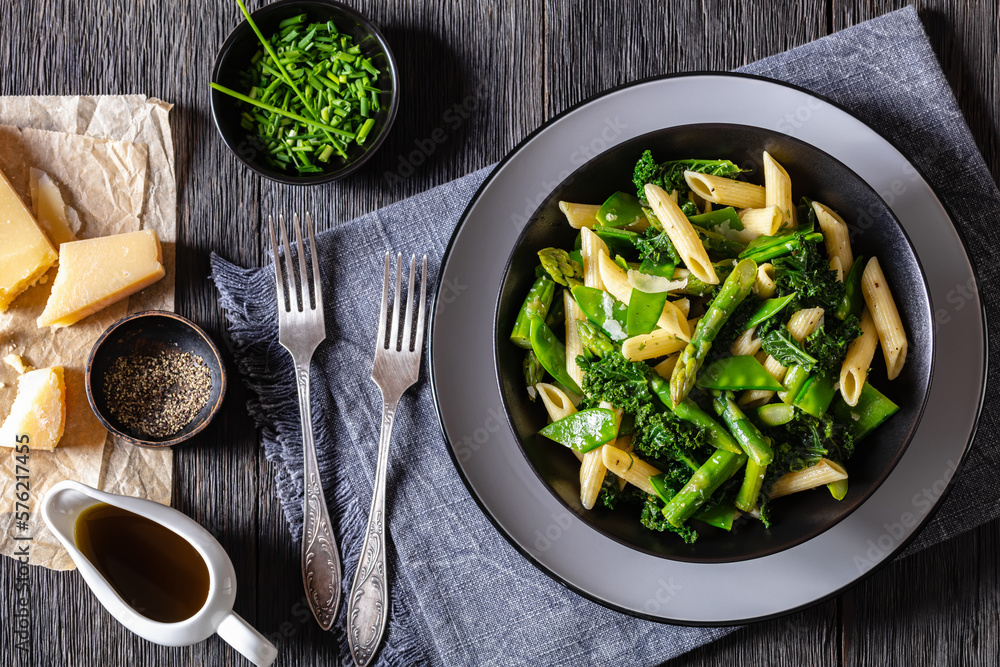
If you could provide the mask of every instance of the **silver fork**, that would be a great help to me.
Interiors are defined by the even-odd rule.
[[[335,621],[340,601],[342,575],[339,551],[334,537],[320,478],[312,429],[310,397],[310,361],[317,347],[326,337],[319,265],[311,218],[306,212],[311,253],[312,299],[310,293],[302,231],[297,213],[292,218],[297,243],[299,279],[296,283],[292,251],[283,216],[279,214],[279,226],[287,273],[287,285],[279,256],[279,245],[272,216],[267,217],[274,261],[278,300],[279,341],[293,357],[302,424],[304,471],[304,502],[301,565],[304,586],[308,603],[320,627],[328,631]]]
[[[385,272],[372,379],[379,386],[383,399],[382,419],[374,491],[361,555],[349,597],[347,614],[348,642],[355,665],[365,667],[371,662],[385,631],[388,609],[389,590],[387,576],[385,545],[385,491],[390,439],[396,410],[400,397],[418,378],[421,359],[425,320],[427,276],[427,256],[422,259],[422,276],[419,301],[414,300],[416,257],[411,257],[405,316],[400,342],[400,330],[402,255],[398,253],[393,304],[388,301],[391,270],[391,255],[387,252],[385,258]],[[385,336],[388,316],[391,312],[392,322],[387,345]],[[418,310],[416,329],[412,327],[414,304]]]

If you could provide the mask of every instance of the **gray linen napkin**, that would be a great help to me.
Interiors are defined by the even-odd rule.
[[[615,664],[654,665],[731,632],[731,628],[690,628],[655,624],[605,609],[565,589],[534,568],[499,535],[468,494],[447,453],[434,411],[429,384],[423,379],[401,402],[391,456],[388,500],[392,541],[392,612],[389,632],[379,665]],[[373,481],[380,406],[378,390],[369,378],[384,248],[430,254],[433,274],[462,210],[488,173],[487,168],[322,234],[318,242],[324,268],[328,339],[315,356],[313,400],[319,462],[345,560],[345,597],[357,559]],[[953,215],[981,268],[997,266],[995,221],[1000,218],[1000,197],[945,80],[914,10],[909,7],[746,67],[742,70],[797,84],[838,102],[888,137],[922,169]],[[263,430],[263,444],[268,458],[277,464],[279,495],[293,535],[301,534],[301,443],[295,390],[289,357],[278,344],[272,268],[244,269],[213,256],[213,275],[227,313],[236,362],[255,397],[248,408]],[[987,403],[974,447],[950,497],[910,550],[942,540],[1000,515],[998,405]],[[998,294],[984,293],[991,324],[997,315]],[[348,661],[346,641],[340,642],[344,660]],[[343,617],[336,630],[343,640]]]

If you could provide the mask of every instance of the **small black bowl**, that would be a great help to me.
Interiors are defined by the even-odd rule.
[[[183,443],[204,429],[219,411],[226,391],[226,374],[220,352],[205,331],[189,320],[172,312],[162,311],[144,311],[125,317],[108,328],[95,343],[88,358],[85,374],[85,383],[88,400],[93,411],[103,426],[116,435],[129,442],[148,447],[164,447]],[[195,418],[177,433],[160,438],[149,438],[135,434],[119,422],[110,412],[104,392],[105,376],[111,366],[118,358],[135,353],[154,353],[166,349],[174,349],[201,357],[210,370],[212,386],[208,401]]]
[[[241,125],[242,102],[213,89],[211,99],[213,119],[225,143],[244,164],[265,178],[292,185],[312,185],[331,182],[346,177],[360,168],[382,145],[394,121],[399,105],[397,65],[387,42],[376,26],[364,16],[347,6],[333,0],[281,0],[253,12],[251,16],[265,38],[273,35],[281,21],[305,13],[310,21],[322,22],[333,21],[339,31],[350,35],[361,50],[382,73],[380,81],[385,92],[380,95],[381,110],[374,116],[375,124],[363,146],[352,146],[346,163],[335,163],[322,173],[301,175],[293,169],[277,169],[268,165],[257,143]],[[240,81],[240,75],[247,67],[256,51],[261,48],[260,41],[245,19],[231,33],[219,51],[213,68],[212,81],[236,91],[246,93]]]
[[[873,494],[900,460],[921,418],[930,387],[934,355],[934,325],[926,279],[918,259],[902,227],[879,195],[847,166],[814,146],[765,128],[726,124],[700,124],[672,127],[631,139],[593,158],[562,181],[536,211],[513,248],[500,288],[495,323],[495,364],[508,421],[541,482],[569,508],[599,532],[636,549],[670,559],[693,562],[730,562],[758,558],[793,547],[826,531],[853,512]],[[596,204],[615,191],[635,192],[631,177],[637,160],[647,148],[658,161],[689,158],[730,159],[751,172],[748,180],[762,184],[762,152],[767,149],[789,172],[795,201],[806,195],[836,209],[849,224],[855,256],[878,257],[894,294],[909,340],[909,353],[901,376],[889,383],[878,351],[869,380],[901,407],[898,413],[857,445],[854,455],[846,464],[851,479],[848,495],[838,503],[823,488],[776,500],[771,512],[772,527],[766,530],[758,520],[744,520],[730,532],[698,525],[700,536],[695,544],[685,544],[674,534],[649,531],[640,524],[637,507],[583,510],[579,497],[579,462],[567,449],[537,434],[546,423],[546,412],[540,401],[530,402],[525,391],[522,368],[524,351],[511,344],[508,337],[524,297],[535,278],[537,251],[548,246],[571,248],[576,234],[558,208],[559,200]]]

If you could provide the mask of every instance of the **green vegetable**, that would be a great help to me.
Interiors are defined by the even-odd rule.
[[[733,522],[740,516],[740,512],[732,506],[726,503],[719,503],[709,508],[703,508],[694,514],[691,518],[727,531],[731,530]]]
[[[542,266],[552,279],[559,284],[571,288],[578,285],[582,285],[583,273],[582,264],[571,258],[567,251],[557,248],[544,248],[537,253]]]
[[[552,302],[555,289],[555,283],[547,277],[537,278],[532,286],[519,311],[510,338],[511,342],[524,349],[531,349],[530,334],[530,317],[534,316],[544,319]]]
[[[602,358],[606,355],[619,349],[606,334],[595,325],[589,321],[583,320],[577,320],[577,332],[583,347],[593,355],[598,358]]]
[[[670,391],[668,383],[658,375],[650,373],[649,380],[650,388],[665,406],[671,409],[676,416],[692,424],[703,432],[708,443],[717,448],[736,453],[743,452],[730,434],[690,398],[686,398],[676,406],[671,406]]]
[[[791,405],[783,403],[766,404],[757,409],[757,420],[766,427],[780,426],[789,423],[795,416],[795,408]]]
[[[525,354],[522,366],[526,387],[533,388],[537,384],[543,381],[545,371],[534,352],[535,351],[529,349]],[[535,401],[535,391],[528,391],[530,401]]]
[[[753,240],[740,255],[740,259],[751,259],[760,264],[790,254],[797,250],[810,247],[823,240],[822,233],[796,231],[773,236],[761,236]]]
[[[688,482],[667,504],[663,509],[663,515],[673,526],[680,526],[698,510],[722,484],[735,474],[746,461],[746,455],[732,453],[718,448],[712,455],[692,476]]]
[[[771,262],[775,270],[775,280],[777,292],[782,295],[797,292],[800,303],[821,307],[827,312],[833,313],[844,297],[844,284],[837,279],[837,273],[829,268],[829,259],[821,245],[809,242],[802,242],[786,256],[774,258]],[[802,234],[796,232],[796,239]]]
[[[640,521],[647,529],[662,532],[672,532],[678,535],[684,542],[691,544],[695,542],[698,536],[697,532],[691,527],[685,525],[675,526],[669,522],[663,514],[663,509],[657,497],[646,493],[646,499],[642,509]]]
[[[671,397],[674,405],[680,403],[694,386],[698,371],[710,349],[713,340],[726,320],[750,292],[756,278],[757,266],[753,261],[746,260],[739,262],[725,281],[698,324],[690,342],[680,354],[671,378]]]
[[[569,374],[566,367],[565,346],[544,323],[539,317],[531,317],[530,337],[532,348],[540,364],[559,382],[570,390],[577,394],[582,394],[581,390]]]
[[[799,471],[815,464],[824,457],[842,464],[853,454],[855,440],[848,426],[843,425],[829,415],[819,419],[797,409],[791,421],[783,425],[767,429],[767,434],[771,438],[774,460],[768,471]],[[773,481],[768,479],[767,484]]]
[[[848,479],[844,479],[829,483],[826,485],[831,494],[832,497],[837,500],[843,500],[848,491]]]
[[[645,203],[644,187],[648,183],[653,183],[661,187],[668,193],[676,189],[681,196],[686,195],[689,189],[684,178],[684,171],[691,171],[713,175],[731,177],[738,175],[742,170],[735,164],[728,160],[704,160],[694,159],[669,161],[661,164],[656,163],[650,151],[646,150],[641,156],[634,170],[633,181],[636,186],[639,199]]]
[[[666,232],[658,231],[653,228],[649,228],[642,235],[638,235],[634,242],[643,265],[658,266],[664,266],[668,265],[675,266],[680,263],[680,257]],[[645,273],[650,273],[646,269],[639,268]]]
[[[829,375],[815,374],[808,379],[792,403],[797,407],[813,417],[820,418],[824,416],[831,403],[837,394],[834,381]]]
[[[707,284],[702,281],[693,275],[689,274],[686,278],[687,284],[681,291],[686,294],[694,296],[709,296],[715,293],[719,289],[719,285]],[[725,281],[726,278],[732,271],[734,264],[732,260],[724,260],[724,261],[713,263],[713,267],[720,281]]]
[[[706,368],[697,379],[696,386],[706,389],[725,390],[751,390],[755,389],[775,391],[782,389],[782,385],[771,375],[757,359],[752,356],[732,356],[719,359]]]
[[[640,222],[644,217],[641,204],[637,198],[633,195],[622,192],[616,192],[607,199],[597,213],[597,217],[601,224],[611,227],[625,227]]]
[[[602,408],[591,408],[576,412],[548,425],[539,431],[542,435],[563,445],[582,453],[590,451],[614,439],[617,434],[617,419],[614,411]]]
[[[758,325],[771,318],[780,312],[793,300],[797,297],[797,293],[794,292],[785,296],[762,301],[759,308],[754,313],[742,326],[744,330],[749,329]]]
[[[703,214],[690,216],[688,218],[691,223],[696,226],[705,229],[717,228],[719,232],[724,233],[729,230],[742,231],[744,227],[738,215],[733,207],[727,207],[718,209]]]
[[[867,381],[862,388],[857,405],[852,408],[840,397],[834,407],[833,412],[837,422],[847,427],[853,435],[854,440],[860,440],[898,411],[899,407]]]
[[[619,229],[597,225],[593,228],[593,232],[606,243],[611,251],[618,254],[634,254],[637,249],[636,245],[637,241],[640,237],[639,233],[624,229]]]
[[[844,295],[834,314],[837,319],[844,320],[850,315],[860,317],[864,304],[862,288],[862,278],[865,265],[864,257],[858,256],[845,277],[844,282]]]
[[[804,341],[809,354],[817,359],[816,367],[819,372],[826,373],[832,373],[839,370],[845,357],[849,346],[861,333],[858,317],[850,313],[843,321],[832,319],[827,319],[824,324],[815,329]]]
[[[615,341],[621,341],[628,337],[626,333],[628,314],[628,308],[604,290],[582,286],[572,287],[572,294],[577,304],[590,321],[599,326]]]
[[[716,412],[724,421],[742,449],[752,460],[760,466],[767,466],[773,459],[773,453],[770,445],[761,433],[742,412],[735,402],[732,392],[713,392],[714,397],[713,404]]]
[[[628,337],[650,333],[655,327],[663,310],[667,297],[667,292],[649,293],[633,288],[627,308],[627,333]]]
[[[263,48],[251,58],[240,79],[246,94],[212,82],[211,88],[240,100],[248,106],[242,116],[242,126],[259,145],[264,158],[271,167],[278,169],[292,169],[302,174],[323,172],[323,164],[330,162],[336,154],[344,163],[350,159],[349,151],[352,145],[362,146],[375,124],[372,114],[381,111],[380,71],[362,54],[350,36],[341,34],[332,22],[304,25],[308,18],[303,14],[278,27],[274,34],[266,39],[250,15],[242,0],[236,0]]]
[[[707,252],[729,258],[737,258],[747,247],[743,244],[732,240],[720,233],[698,227],[694,228]]]
[[[554,330],[564,325],[565,321],[565,307],[563,295],[563,290],[559,289],[555,294],[546,316],[545,317],[545,324]]]
[[[786,390],[778,395],[784,403],[791,404],[798,396],[810,376],[810,372],[806,367],[794,365],[787,370],[783,383]]]
[[[746,464],[744,480],[737,494],[735,504],[738,509],[747,512],[752,512],[756,507],[759,496],[763,483],[767,467],[759,465],[753,460],[749,459]]]
[[[810,355],[796,342],[787,329],[782,328],[773,330],[762,337],[762,348],[766,353],[775,358],[782,366],[789,367],[797,365],[803,367],[810,372],[817,362],[816,358]]]

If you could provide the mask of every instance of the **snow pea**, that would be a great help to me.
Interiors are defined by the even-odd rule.
[[[625,227],[639,222],[645,218],[641,204],[636,196],[619,191],[611,195],[598,210],[597,217],[601,224],[611,227]]]
[[[846,495],[848,491],[848,479],[844,479],[832,482],[826,485],[831,494],[832,497],[838,501],[843,499]]]
[[[821,418],[826,412],[837,393],[833,379],[825,375],[817,374],[810,377],[805,383],[792,404],[816,418]]]
[[[594,233],[605,242],[612,251],[617,254],[627,253],[634,254],[636,251],[636,241],[639,237],[639,234],[628,230],[602,226],[598,225],[593,228]]]
[[[695,225],[704,228],[718,228],[724,232],[727,228],[731,230],[740,231],[745,229],[733,206],[719,209],[702,214],[688,217],[689,221]]]
[[[809,372],[805,367],[798,365],[793,365],[787,370],[783,383],[786,390],[778,395],[784,403],[791,404],[799,395],[809,377]]]
[[[673,279],[674,272],[676,267],[675,263],[670,261],[656,262],[649,258],[645,258],[640,264],[639,271],[645,274]]]
[[[816,232],[805,233],[797,231],[773,236],[761,236],[753,240],[739,256],[742,259],[752,259],[759,264],[781,256],[789,254],[800,247],[802,242],[809,242],[816,243],[823,240],[823,234]]]
[[[731,530],[733,522],[740,516],[740,512],[735,508],[727,503],[720,503],[712,507],[705,509],[701,509],[690,518],[698,520],[710,525],[727,531]]]
[[[775,391],[782,390],[782,386],[764,367],[758,360],[751,355],[726,357],[718,360],[707,367],[697,379],[696,386],[707,389],[726,390],[739,390],[758,389]]]
[[[760,307],[751,317],[745,325],[745,329],[749,329],[760,324],[774,316],[792,301],[798,295],[794,292],[783,297],[773,298],[762,301]]]
[[[667,297],[667,292],[649,293],[633,288],[627,308],[627,333],[628,337],[650,333],[654,329],[663,310]]]
[[[539,431],[546,437],[581,453],[586,453],[611,441],[617,436],[616,414],[613,410],[601,408],[591,408],[574,413],[548,425]]]
[[[522,305],[518,313],[510,338],[515,345],[524,349],[531,349],[530,334],[530,317],[534,315],[544,319],[551,305],[555,289],[555,283],[546,275],[536,279]]]
[[[783,403],[777,403],[761,406],[757,411],[757,420],[766,427],[771,427],[780,426],[789,423],[794,418],[795,410],[793,406]]]
[[[665,503],[669,503],[673,496],[665,486],[664,482],[665,478],[665,474],[661,473],[657,475],[649,477],[649,481],[657,496]]]
[[[566,362],[565,346],[539,317],[530,317],[530,335],[531,345],[537,359],[544,369],[567,388],[577,394],[582,396],[582,391],[567,371]]]
[[[863,298],[862,287],[862,278],[865,264],[863,256],[858,256],[855,260],[844,280],[845,290],[843,299],[834,314],[837,319],[844,320],[850,315],[860,316],[865,303]]]
[[[860,440],[900,409],[896,404],[874,387],[866,382],[862,389],[856,406],[850,406],[840,397],[833,408],[834,416],[838,422],[852,429],[855,440]]]
[[[628,308],[605,291],[584,286],[577,286],[572,289],[572,293],[578,305],[590,321],[600,327],[615,341],[621,341],[628,337],[626,333],[627,328]]]

